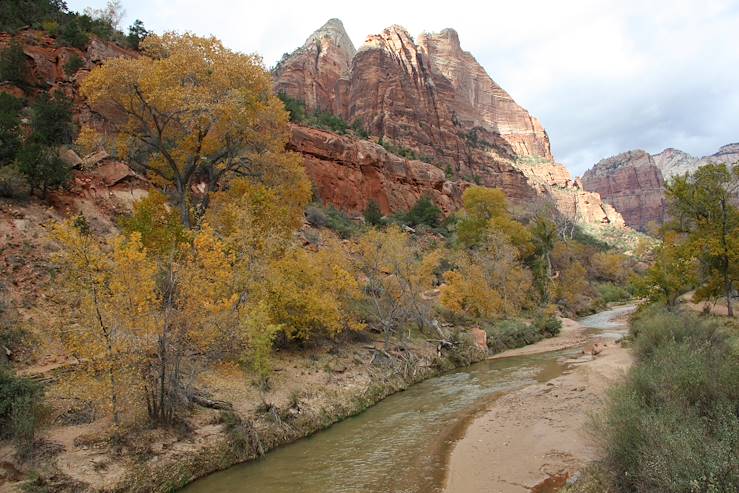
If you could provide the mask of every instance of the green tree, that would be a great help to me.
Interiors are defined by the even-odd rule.
[[[550,285],[553,273],[551,255],[552,252],[558,239],[557,226],[552,220],[542,216],[537,216],[534,221],[531,230],[535,251],[537,257],[534,269],[542,298],[544,302],[548,302],[550,295]]]
[[[136,19],[133,24],[129,26],[128,31],[127,40],[130,47],[134,49],[138,50],[140,44],[149,34],[148,30],[144,26],[143,22],[139,19]]]
[[[37,190],[41,192],[42,197],[46,197],[47,193],[51,189],[56,188],[64,184],[69,179],[70,173],[68,167],[61,159],[55,149],[40,144],[35,142],[26,142],[17,154],[17,160],[18,168],[26,177],[31,188],[32,193]]]
[[[55,146],[72,143],[74,128],[72,122],[71,101],[62,94],[57,93],[52,96],[43,94],[36,99],[31,108],[31,124],[32,132],[31,141],[46,146]]]
[[[21,46],[16,40],[12,40],[7,47],[0,52],[0,81],[8,81],[17,85],[24,85],[26,74],[26,58]]]
[[[438,226],[441,213],[440,210],[428,196],[425,195],[418,199],[418,200],[405,216],[406,222],[412,226],[423,224],[432,227]]]
[[[69,46],[84,50],[89,42],[89,36],[82,30],[76,17],[71,17],[64,25],[58,38],[60,43],[65,46]]]
[[[20,136],[19,132],[20,116],[20,111],[23,105],[22,101],[8,94],[0,93],[0,166],[4,166],[13,162],[17,151],[20,146]]]
[[[364,212],[364,218],[366,223],[370,225],[376,226],[380,226],[384,224],[383,216],[379,206],[377,202],[373,200],[370,200]]]
[[[733,317],[732,297],[735,283],[739,277],[739,212],[735,204],[736,197],[739,192],[739,165],[730,168],[723,164],[710,164],[701,167],[692,174],[676,177],[667,187],[667,196],[671,213],[675,219],[672,227],[688,235],[686,247],[690,249],[700,261],[702,269],[702,285],[695,291],[698,299],[722,296],[726,297],[728,316]]]

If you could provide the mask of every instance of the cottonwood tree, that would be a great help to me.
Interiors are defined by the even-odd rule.
[[[456,268],[444,273],[445,284],[442,288],[440,301],[442,305],[453,312],[475,318],[491,319],[503,315],[517,315],[522,309],[531,306],[532,274],[519,262],[518,253],[506,236],[498,232],[490,232],[479,249],[469,252],[460,252],[454,261]]]
[[[104,374],[109,403],[115,428],[122,424],[122,411],[138,401],[136,382],[147,361],[146,355],[151,334],[158,330],[159,322],[155,314],[159,301],[155,281],[156,265],[147,258],[138,234],[114,239],[110,246],[111,253],[106,252],[101,244],[92,235],[84,218],[80,216],[74,220],[59,224],[55,229],[55,237],[62,248],[57,258],[60,268],[60,288],[73,308],[61,334],[68,351],[80,360],[82,368],[92,375]]]
[[[297,155],[284,151],[289,135],[287,114],[278,98],[273,95],[270,76],[258,56],[240,54],[227,49],[217,39],[168,33],[161,36],[149,35],[140,43],[143,56],[136,58],[116,58],[93,70],[81,85],[80,91],[112,137],[104,140],[112,152],[147,174],[164,191],[173,195],[179,208],[182,223],[188,227],[207,209],[210,197],[225,181],[237,176],[249,177],[266,184],[299,185],[306,178]]]
[[[429,324],[430,302],[423,293],[432,287],[435,276],[434,272],[441,258],[440,254],[432,251],[424,255],[412,242],[408,235],[395,226],[391,226],[383,231],[373,229],[366,233],[358,242],[356,260],[358,269],[365,279],[364,291],[367,301],[367,309],[372,323],[383,335],[385,347],[389,346],[391,337],[399,332],[406,324],[415,322],[421,331]]]
[[[703,273],[703,284],[695,291],[698,299],[722,296],[726,297],[728,316],[733,317],[732,297],[735,283],[739,277],[739,212],[736,206],[739,193],[739,166],[728,167],[724,164],[709,164],[701,167],[692,174],[676,177],[667,187],[666,193],[671,213],[675,219],[671,227],[686,234],[687,238],[685,246],[691,250],[700,261]]]

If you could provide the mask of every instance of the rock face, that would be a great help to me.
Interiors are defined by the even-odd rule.
[[[660,169],[666,181],[677,175],[682,175],[686,173],[691,173],[703,165],[713,163],[723,163],[728,165],[732,165],[739,162],[739,143],[733,143],[722,146],[716,153],[711,155],[702,157],[695,157],[678,149],[668,148],[653,156],[655,163]]]
[[[351,61],[357,51],[339,19],[331,19],[307,39],[304,45],[282,59],[275,69],[275,88],[278,93],[284,93],[290,97],[304,102],[307,110],[311,112],[318,110],[341,114],[347,102],[345,97],[348,93]]]
[[[305,155],[307,167],[324,199],[345,210],[358,211],[372,198],[389,211],[407,210],[418,196],[428,192],[445,211],[459,206],[457,193],[471,182],[503,189],[513,201],[528,202],[538,197],[551,198],[560,210],[579,220],[599,224],[623,225],[622,219],[614,209],[603,204],[597,194],[585,192],[564,167],[554,161],[548,137],[541,124],[496,84],[470,53],[462,50],[457,32],[449,28],[437,34],[423,33],[416,41],[402,26],[391,26],[379,34],[369,36],[363,46],[355,53],[340,21],[332,20],[308,38],[305,45],[284,58],[274,72],[275,90],[304,101],[308,110],[330,110],[347,121],[361,125],[375,140],[388,146],[412,151],[421,161],[405,160],[368,141],[294,128],[291,147]],[[405,178],[410,168],[417,168],[421,165],[434,180]],[[380,183],[390,191],[384,196],[378,189]]]
[[[664,182],[661,171],[657,166],[653,157],[645,151],[639,150],[633,150],[600,161],[583,175],[582,182],[586,190],[596,192],[622,215],[627,225],[640,230],[645,230],[649,222],[659,223],[663,222],[665,210],[664,191]]]
[[[604,200],[622,214],[628,226],[643,230],[650,221],[660,224],[664,221],[666,205],[664,194],[665,183],[675,176],[693,172],[702,166],[711,163],[724,163],[731,166],[739,161],[739,143],[724,145],[714,154],[700,158],[674,148],[668,148],[657,154],[651,155],[642,150],[632,150],[600,161],[584,174],[582,181],[585,189],[598,193]]]
[[[448,181],[443,171],[433,165],[419,161],[406,159],[388,152],[381,146],[366,140],[355,139],[316,129],[292,125],[289,148],[303,155],[306,169],[314,183],[318,194],[322,201],[339,206],[350,213],[361,213],[373,199],[384,213],[407,210],[424,194],[429,195],[446,212],[451,212],[460,206],[462,192],[470,183]],[[525,188],[525,178],[514,174],[510,180],[518,180]]]

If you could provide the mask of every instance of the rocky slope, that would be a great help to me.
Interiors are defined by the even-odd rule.
[[[462,50],[458,34],[452,29],[419,35],[417,42],[402,26],[393,25],[379,34],[369,36],[363,46],[349,59],[352,48],[340,21],[333,19],[309,37],[304,46],[283,58],[274,71],[275,89],[305,103],[307,111],[328,109],[345,120],[362,126],[371,136],[372,141],[333,135],[304,129],[294,130],[292,147],[306,156],[306,165],[323,200],[353,212],[361,210],[369,200],[376,200],[385,212],[403,210],[424,194],[429,194],[447,212],[459,206],[459,193],[471,183],[502,188],[514,202],[528,202],[538,197],[553,200],[559,209],[574,219],[593,224],[624,225],[621,216],[595,194],[585,192],[564,167],[554,161],[548,137],[541,124],[497,85],[470,53]],[[421,159],[410,161],[380,150],[374,143],[380,140],[411,151]],[[420,173],[433,179],[407,179]]]
[[[711,163],[723,163],[731,165],[739,161],[739,143],[724,145],[714,154],[698,158],[678,149],[668,148],[657,154],[652,155],[642,150],[631,150],[602,160],[597,163],[583,175],[582,182],[585,189],[599,194],[605,202],[611,205],[621,214],[628,225],[636,229],[644,230],[649,222],[660,224],[664,221],[666,205],[664,195],[664,184],[675,176],[693,172],[703,165]]]

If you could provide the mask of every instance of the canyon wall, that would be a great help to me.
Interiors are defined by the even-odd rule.
[[[328,109],[348,122],[361,127],[370,135],[369,139],[332,135],[294,127],[291,147],[305,156],[306,166],[324,200],[348,211],[357,212],[370,200],[375,200],[387,211],[404,211],[422,194],[430,195],[447,213],[459,206],[458,192],[472,183],[503,189],[514,202],[529,204],[539,198],[553,201],[558,209],[574,219],[591,224],[623,225],[623,220],[614,209],[602,203],[597,194],[584,191],[563,165],[554,162],[548,136],[541,124],[492,79],[472,55],[462,49],[457,32],[451,29],[421,35],[415,40],[402,26],[392,25],[379,34],[371,35],[349,60],[348,37],[339,20],[333,19],[309,37],[304,45],[282,59],[274,71],[274,84],[277,91],[304,102],[308,111]],[[409,166],[437,178],[433,180],[405,180]],[[398,153],[416,155],[418,160],[403,159],[391,152],[380,152],[378,143]],[[366,155],[380,160],[371,166],[366,160]],[[379,182],[388,192],[380,191]]]

